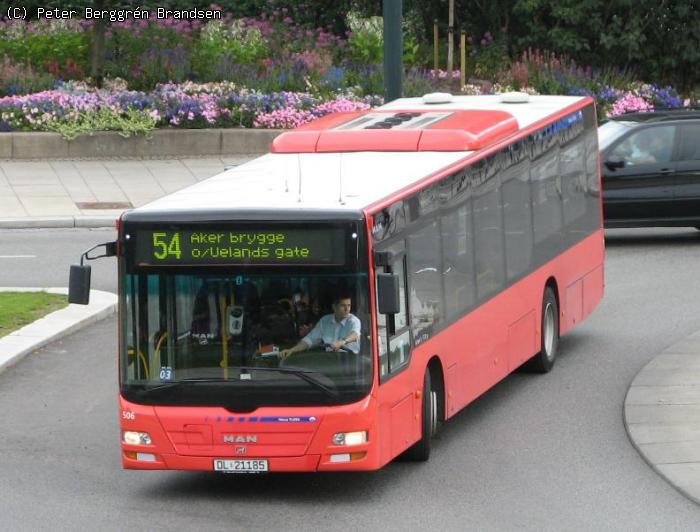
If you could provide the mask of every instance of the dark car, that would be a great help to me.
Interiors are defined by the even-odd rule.
[[[602,167],[604,218],[605,227],[686,226],[700,228],[700,110],[658,110],[653,112],[625,114],[611,119],[598,128]]]

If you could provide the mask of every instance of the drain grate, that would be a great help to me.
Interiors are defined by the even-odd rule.
[[[77,207],[82,210],[90,210],[88,209],[103,210],[128,209],[133,208],[133,206],[130,202],[76,202]]]

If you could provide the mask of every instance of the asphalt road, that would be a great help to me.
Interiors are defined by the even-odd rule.
[[[0,286],[10,286],[68,287],[69,264],[78,264],[83,252],[95,245],[116,239],[115,229],[99,228],[101,229],[38,229],[16,230],[0,229]],[[117,293],[116,262],[113,258],[88,262],[92,268],[92,288]]]
[[[115,350],[116,322],[112,318],[38,351],[0,377],[0,523],[3,530],[271,530],[511,530],[698,530],[700,507],[684,498],[648,467],[629,442],[622,421],[622,404],[630,381],[645,364],[667,346],[700,329],[700,232],[689,229],[611,230],[607,238],[606,297],[593,316],[561,341],[561,357],[549,375],[514,374],[456,416],[439,436],[428,464],[395,462],[377,473],[352,474],[237,476],[202,473],[121,471],[119,460]],[[9,272],[0,263],[0,285],[13,281],[37,285],[58,284],[59,275],[87,241],[104,239],[90,231],[52,231],[50,237],[0,232],[0,256],[14,249],[7,238],[23,243],[26,255],[36,248],[41,264]],[[97,288],[110,289],[101,272],[97,276]]]

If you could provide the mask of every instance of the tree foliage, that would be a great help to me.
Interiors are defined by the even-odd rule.
[[[529,22],[520,28],[515,41],[518,47],[535,47],[555,50],[576,57],[579,61],[599,66],[610,64],[623,68],[636,68],[641,78],[675,82],[687,89],[700,78],[696,73],[695,80],[691,80],[687,72],[700,58],[700,49],[697,45],[700,38],[700,6],[692,0],[679,1],[667,0],[561,0],[556,2],[541,0],[515,0],[513,10],[521,19]]]
[[[582,64],[598,67],[615,67],[626,70],[634,70],[641,79],[662,83],[674,84],[686,91],[696,88],[700,82],[700,70],[695,67],[700,61],[700,4],[695,0],[456,0],[455,21],[455,39],[462,28],[477,39],[485,33],[503,34],[510,53],[515,56],[528,48],[540,49],[568,55]],[[433,20],[438,19],[442,40],[447,32],[448,0],[404,0],[404,12],[415,13],[422,22],[420,38],[432,43]]]
[[[455,40],[462,28],[478,39],[487,32],[501,36],[510,54],[514,57],[529,47],[568,55],[580,64],[634,70],[640,79],[661,83],[673,84],[687,92],[700,86],[700,69],[696,68],[700,60],[700,3],[696,0],[455,0]],[[174,9],[208,8],[215,3],[235,17],[260,17],[262,13],[284,8],[294,21],[310,28],[323,28],[342,36],[348,30],[346,16],[351,9],[363,16],[382,15],[382,2],[378,0],[237,0],[102,0],[112,7],[153,9],[159,6]],[[433,21],[438,19],[442,43],[447,33],[448,0],[403,0],[404,18],[410,21],[411,36],[429,48],[432,43]],[[83,10],[86,6],[95,7],[101,0],[27,0],[22,4],[34,18],[38,7]],[[0,16],[4,15],[14,2],[0,0]]]

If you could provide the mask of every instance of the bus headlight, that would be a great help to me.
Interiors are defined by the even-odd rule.
[[[347,445],[345,446],[358,445],[368,442],[367,431],[358,431],[356,432],[336,433],[333,437],[333,443],[336,445]]]
[[[123,434],[123,442],[127,444],[134,445],[150,445],[152,442],[151,438],[149,434],[145,432],[125,431]]]

